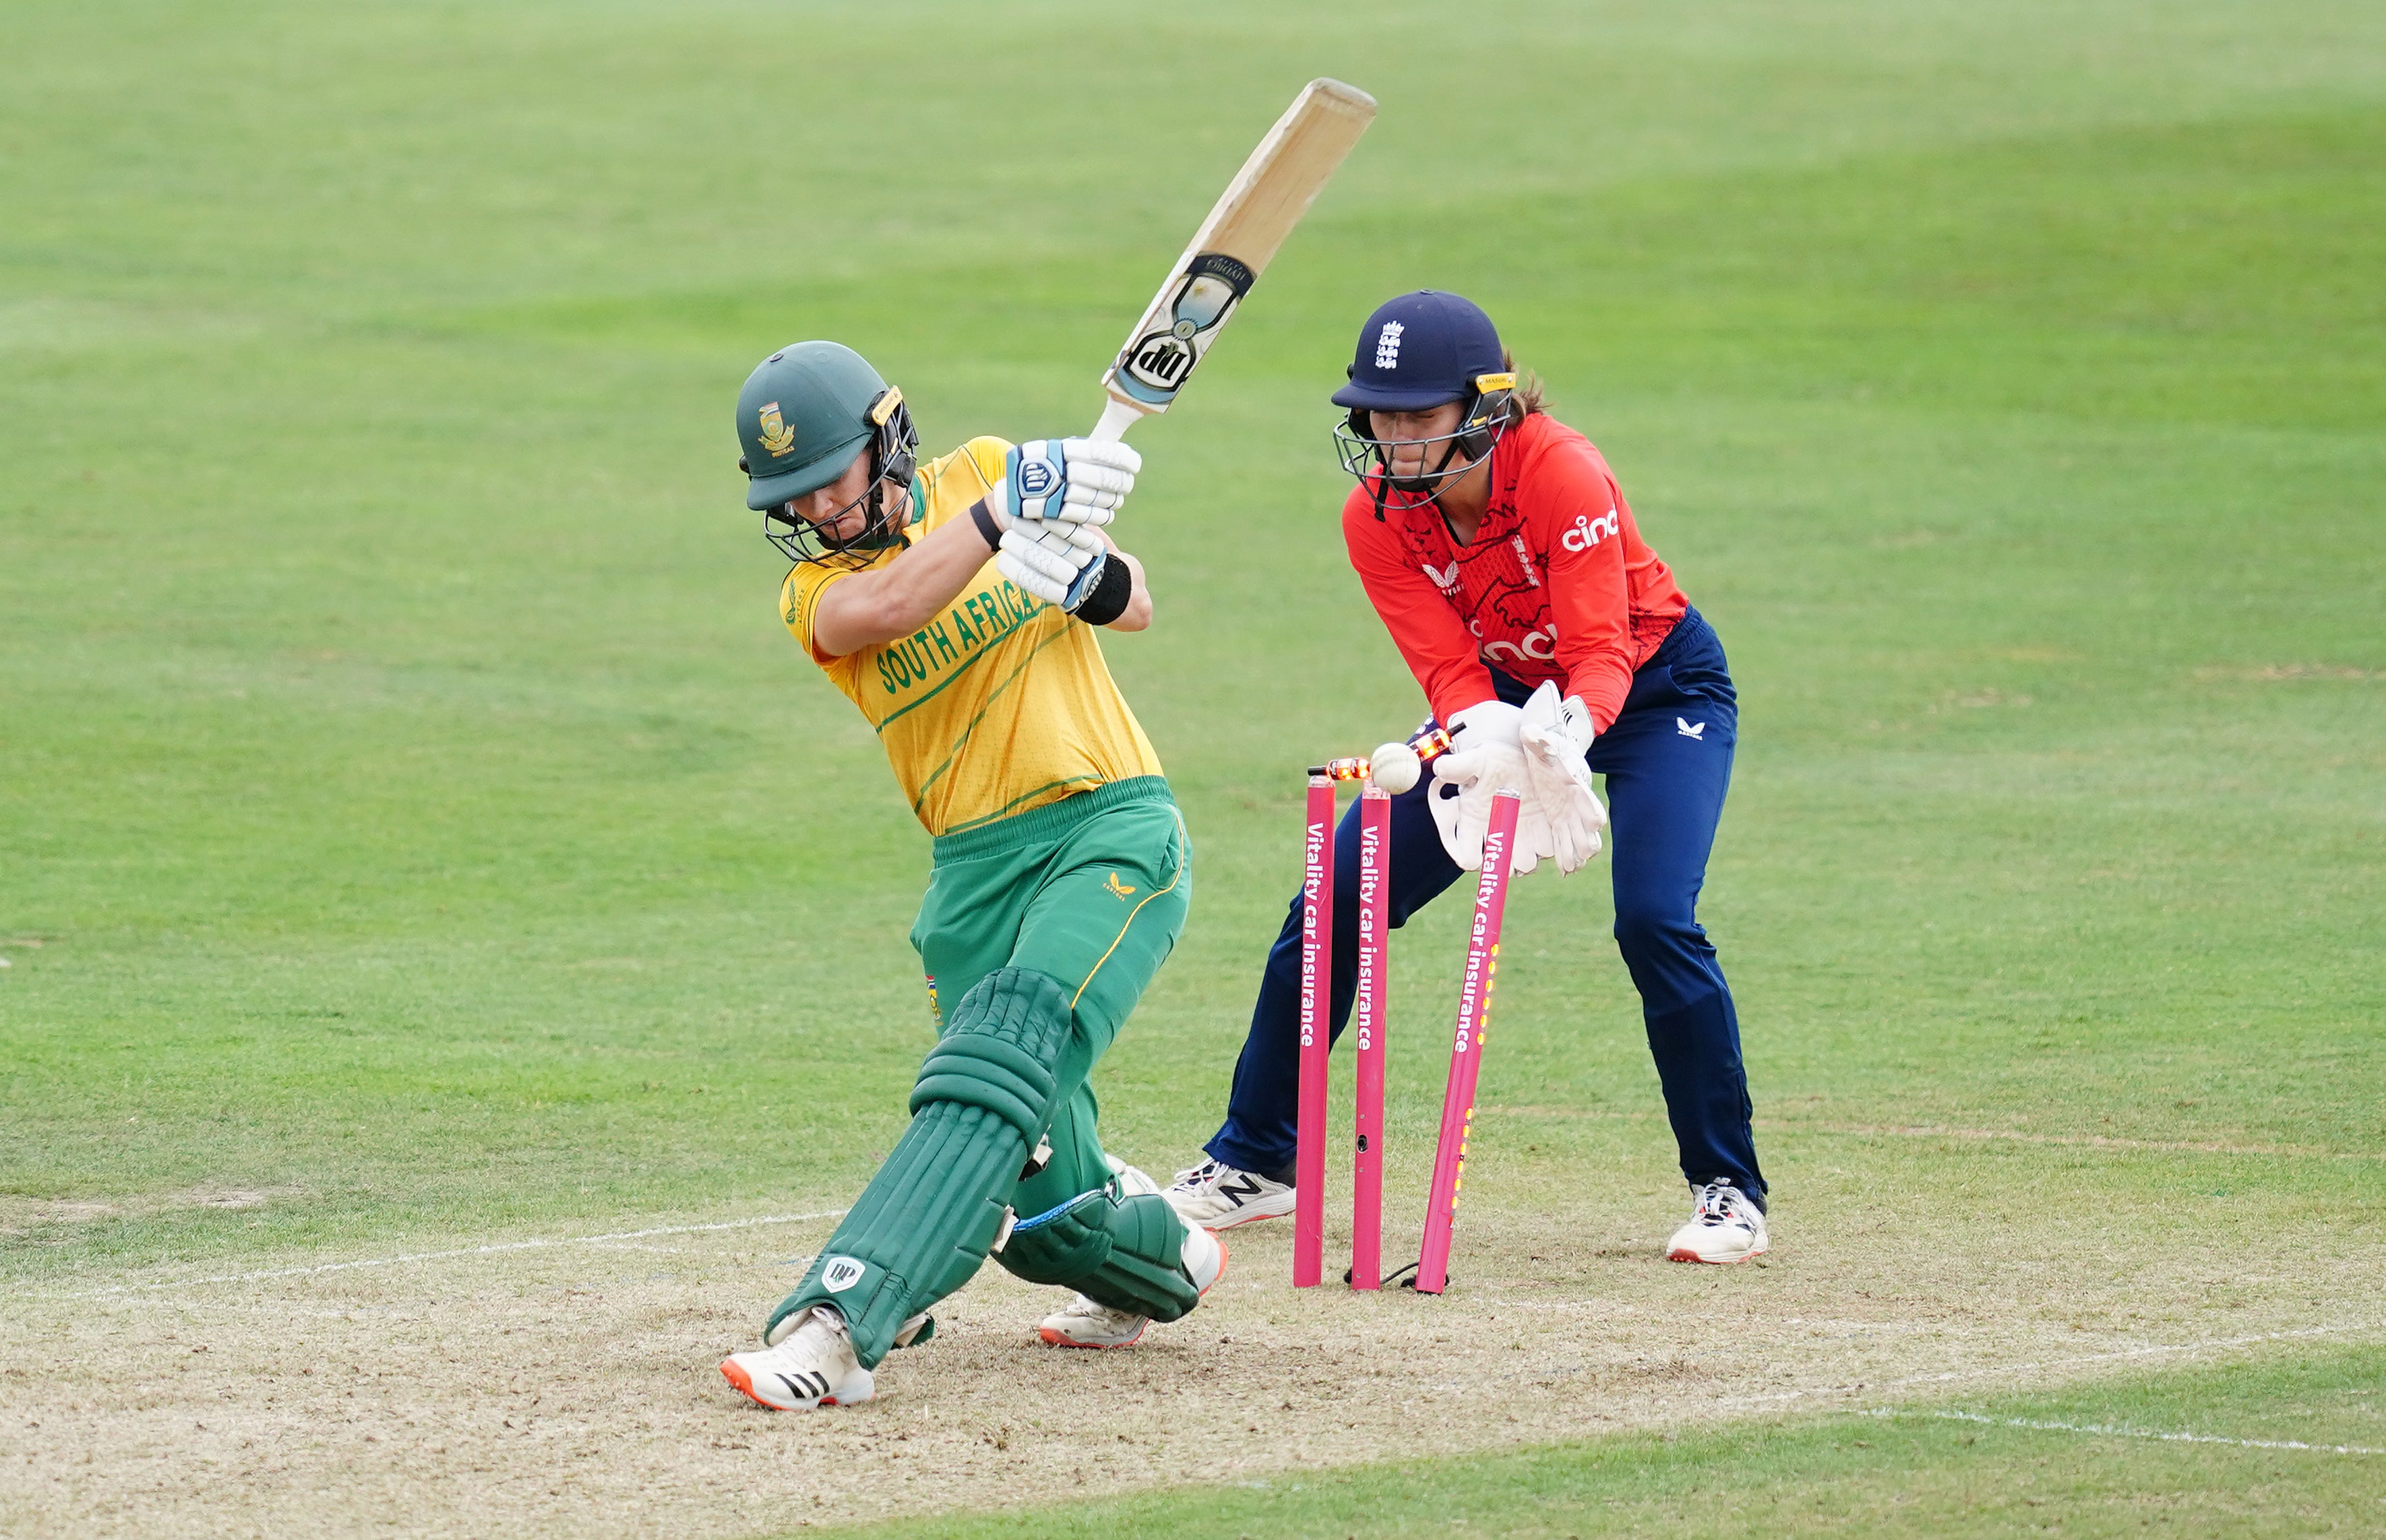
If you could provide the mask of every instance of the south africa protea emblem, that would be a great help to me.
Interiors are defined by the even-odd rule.
[[[784,424],[778,402],[764,404],[760,409],[759,420],[762,445],[774,457],[785,456],[793,449],[796,436],[794,431]]]

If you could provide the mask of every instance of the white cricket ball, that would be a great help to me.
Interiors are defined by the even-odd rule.
[[[1369,758],[1372,782],[1388,793],[1398,795],[1408,791],[1417,783],[1421,771],[1421,761],[1415,750],[1405,742],[1388,742],[1379,746]]]

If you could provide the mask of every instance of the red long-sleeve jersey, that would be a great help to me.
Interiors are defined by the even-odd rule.
[[[1487,664],[1531,687],[1551,679],[1586,702],[1597,731],[1605,732],[1622,707],[1635,670],[1655,652],[1688,606],[1665,565],[1639,536],[1630,510],[1603,457],[1583,435],[1541,413],[1507,430],[1491,458],[1491,495],[1483,522],[1468,545],[1457,547],[1438,508],[1393,492],[1378,520],[1373,484],[1362,483],[1346,501],[1342,523],[1350,557],[1368,595],[1441,721],[1495,695]]]

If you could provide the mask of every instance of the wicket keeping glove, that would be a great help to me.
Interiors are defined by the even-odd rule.
[[[1510,870],[1519,875],[1531,872],[1539,860],[1553,856],[1550,829],[1526,786],[1527,772],[1522,751],[1513,745],[1491,742],[1470,750],[1452,750],[1429,762],[1435,779],[1426,795],[1445,851],[1462,870],[1479,870],[1496,794],[1503,788],[1517,791],[1521,796]]]
[[[1526,784],[1520,788],[1546,822],[1552,841],[1553,855],[1562,874],[1570,874],[1599,855],[1608,818],[1592,789],[1592,778],[1586,757],[1595,732],[1589,711],[1578,695],[1560,700],[1555,682],[1543,682],[1522,709],[1519,735]]]
[[[1494,743],[1513,746],[1519,745],[1523,710],[1493,698],[1452,714],[1447,725],[1454,750],[1468,751]]]

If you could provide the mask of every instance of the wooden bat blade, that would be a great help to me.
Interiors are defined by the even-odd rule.
[[[1188,244],[1186,257],[1203,251],[1220,251],[1240,259],[1256,273],[1263,269],[1375,116],[1375,98],[1343,82],[1322,78],[1310,82],[1252,153]]]
[[[1166,411],[1233,312],[1372,120],[1377,107],[1373,96],[1343,82],[1321,78],[1310,82],[1256,147],[1216,202],[1102,379],[1111,400],[1093,436],[1114,439],[1139,417]]]

